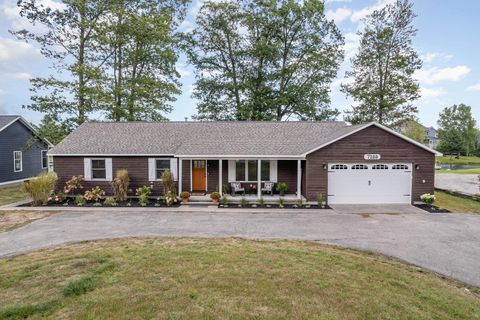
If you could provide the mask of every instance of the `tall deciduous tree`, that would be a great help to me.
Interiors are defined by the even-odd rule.
[[[307,0],[300,3],[289,0],[248,0],[236,2],[205,2],[197,16],[197,29],[190,34],[187,43],[187,52],[191,62],[196,68],[197,79],[194,95],[199,101],[198,108],[198,118],[205,119],[268,120],[280,120],[292,117],[318,120],[334,118],[339,112],[329,108],[329,85],[335,76],[343,56],[343,38],[334,23],[325,19],[323,2],[319,0]]]
[[[477,142],[477,135],[476,122],[471,113],[471,107],[464,104],[454,105],[451,107],[446,107],[440,114],[438,122],[439,127],[438,132],[439,141],[438,150],[447,154],[459,154],[468,155],[472,154],[475,150]]]
[[[83,123],[91,112],[95,110],[98,92],[97,83],[102,62],[97,55],[97,42],[96,42],[98,22],[107,9],[108,1],[96,0],[74,0],[62,2],[62,6],[57,8],[48,7],[34,0],[19,0],[18,4],[20,11],[20,15],[26,18],[34,25],[40,25],[43,31],[23,30],[11,31],[20,39],[37,42],[40,47],[42,55],[52,61],[55,73],[47,77],[39,77],[31,79],[32,89],[31,104],[26,107],[32,110],[43,112],[53,116],[64,115],[67,120],[77,125]]]
[[[105,110],[108,118],[118,121],[123,120],[131,121],[138,120],[165,120],[165,113],[170,112],[171,108],[170,104],[180,92],[179,75],[175,66],[178,59],[178,44],[179,38],[175,30],[184,17],[187,0],[167,0],[163,1],[145,0],[116,0],[111,2],[111,11],[109,16],[104,19],[102,29],[103,35],[101,44],[107,58],[107,65],[109,69],[103,83],[103,100],[106,104]]]
[[[410,120],[406,122],[405,123],[402,131],[404,135],[414,140],[423,144],[425,144],[425,143],[427,139],[425,131],[425,128],[418,121],[414,120]]]
[[[412,45],[412,40],[416,34],[416,28],[412,25],[415,15],[412,9],[412,3],[408,0],[397,0],[396,2],[374,12],[365,19],[365,28],[358,33],[361,37],[359,50],[352,60],[352,70],[345,73],[346,77],[352,79],[352,83],[343,84],[341,89],[357,103],[350,111],[346,111],[346,120],[356,123],[375,121],[388,126],[397,127],[407,120],[412,119],[418,109],[411,103],[420,96],[418,83],[413,79],[414,72],[421,68],[421,61]]]

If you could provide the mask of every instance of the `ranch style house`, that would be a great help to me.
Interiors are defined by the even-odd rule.
[[[160,178],[163,171],[170,170],[175,178],[178,192],[186,191],[204,193],[219,192],[237,194],[248,193],[268,197],[280,182],[287,183],[287,193],[314,202],[320,194],[331,204],[377,204],[382,203],[409,204],[420,200],[420,195],[434,192],[434,175],[435,155],[441,154],[426,146],[375,122],[358,125],[348,125],[343,122],[325,122],[185,121],[181,122],[90,122],[82,124],[59,144],[48,152],[53,159],[53,169],[59,177],[58,185],[62,185],[74,175],[84,175],[86,188],[99,186],[108,193],[112,192],[110,183],[118,169],[128,169],[132,190],[144,185],[152,186],[154,195],[163,195]]]

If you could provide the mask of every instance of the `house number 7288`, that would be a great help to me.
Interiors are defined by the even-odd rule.
[[[367,160],[380,160],[381,158],[380,154],[364,154],[364,159]]]

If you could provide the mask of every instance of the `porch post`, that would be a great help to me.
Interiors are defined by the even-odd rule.
[[[178,161],[179,161],[178,168],[178,195],[179,193],[179,196],[182,191],[182,180],[183,176],[182,171],[182,167],[183,163],[182,158],[179,158]]]
[[[257,195],[259,199],[261,196],[261,159],[258,159],[257,162]]]
[[[301,180],[302,176],[301,167],[301,159],[297,160],[297,198],[300,199],[302,197],[301,192]]]
[[[222,159],[219,159],[219,190],[220,196],[223,196],[223,188],[222,184],[223,180],[222,178],[223,170],[223,163]]]

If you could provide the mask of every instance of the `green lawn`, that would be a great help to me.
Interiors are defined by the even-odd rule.
[[[453,212],[470,213],[475,213],[480,214],[480,202],[455,196],[442,192],[436,191],[435,194],[436,198],[435,205],[439,207],[444,208]]]
[[[126,239],[79,243],[63,247],[36,252],[0,261],[0,302],[0,318],[20,319],[25,317],[58,319],[258,319],[480,319],[480,299],[477,288],[467,292],[462,287],[429,272],[372,254],[308,242],[288,241],[255,241],[235,239]]]
[[[435,157],[436,162],[439,164],[451,164],[449,163],[456,164],[476,164],[480,165],[480,157],[472,156],[462,156],[458,159],[455,158],[455,156],[441,156],[439,157]]]
[[[456,174],[480,174],[480,168],[472,168],[468,169],[464,169],[452,170],[447,170],[443,169],[437,170],[434,172],[437,174],[451,173]]]
[[[8,204],[13,203],[26,199],[26,197],[24,193],[20,190],[20,187],[11,187],[7,188],[0,188],[0,206]]]

